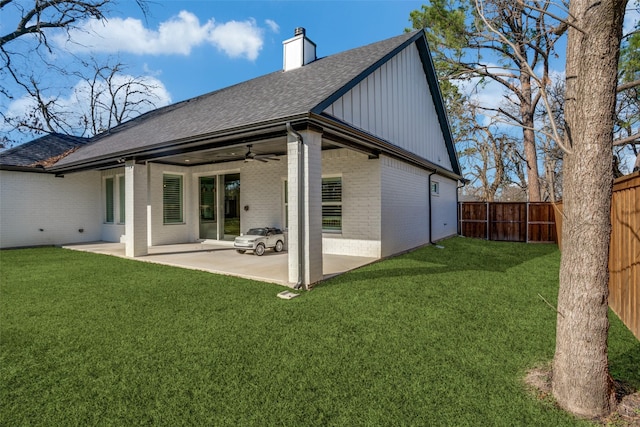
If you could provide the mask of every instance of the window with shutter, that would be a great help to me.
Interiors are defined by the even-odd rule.
[[[322,227],[323,231],[332,232],[338,232],[342,230],[342,177],[332,177],[330,178],[322,178]],[[285,223],[285,227],[288,227],[288,183],[285,179],[284,184],[284,201]]]
[[[163,175],[163,222],[166,224],[179,223],[183,223],[183,177],[178,175]]]
[[[342,231],[342,178],[340,177],[322,178],[322,225],[323,231]]]

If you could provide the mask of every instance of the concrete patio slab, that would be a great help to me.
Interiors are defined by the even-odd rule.
[[[233,242],[215,242],[208,241],[201,243],[192,243],[156,246],[149,247],[149,255],[129,259],[209,272],[219,274],[235,276],[293,287],[288,281],[288,257],[286,251],[279,253],[268,251],[261,257],[256,256],[251,253],[238,254],[233,247]],[[324,255],[323,256],[323,280],[376,261],[376,258],[333,255]],[[126,258],[124,243],[93,242],[89,243],[63,245],[64,248]]]

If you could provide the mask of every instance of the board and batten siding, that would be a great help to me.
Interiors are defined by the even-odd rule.
[[[417,47],[411,44],[383,65],[324,110],[324,112],[365,131],[388,141],[448,170],[453,170],[441,129],[431,93]]]

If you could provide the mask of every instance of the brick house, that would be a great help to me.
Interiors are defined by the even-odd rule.
[[[288,230],[289,282],[308,285],[322,279],[322,253],[383,258],[457,233],[457,186],[462,177],[424,32],[417,31],[323,58],[316,58],[316,47],[301,28],[284,45],[283,70],[146,113],[65,152],[57,162],[36,168],[31,165],[16,165],[14,149],[0,154],[0,247],[97,241],[124,242],[127,256],[144,256],[150,246],[199,241],[228,240],[252,227],[272,226]]]

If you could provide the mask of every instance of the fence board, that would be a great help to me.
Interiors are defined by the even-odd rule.
[[[640,184],[640,172],[635,173],[615,180],[613,189],[611,215],[612,229],[610,245],[609,270],[609,304],[611,308],[622,320],[638,339],[640,339]]]
[[[611,231],[609,261],[609,296],[608,301],[611,308],[638,339],[640,339],[640,171],[615,180],[613,188],[611,210]],[[558,243],[561,250],[562,210],[562,203],[556,205],[560,214],[556,217],[558,221]]]
[[[554,210],[551,203],[485,202],[460,202],[460,234],[467,237],[491,240],[525,242],[557,242]]]
[[[460,223],[461,235],[474,238],[487,239],[488,228],[487,224],[488,220],[488,212],[486,203],[482,202],[468,202],[466,203],[460,203]]]
[[[556,242],[557,240],[555,221],[555,214],[553,205],[549,203],[529,203],[528,207],[529,211],[528,216],[528,241],[541,242]]]
[[[526,242],[526,203],[489,203],[490,221],[490,240],[503,241],[507,241]]]

